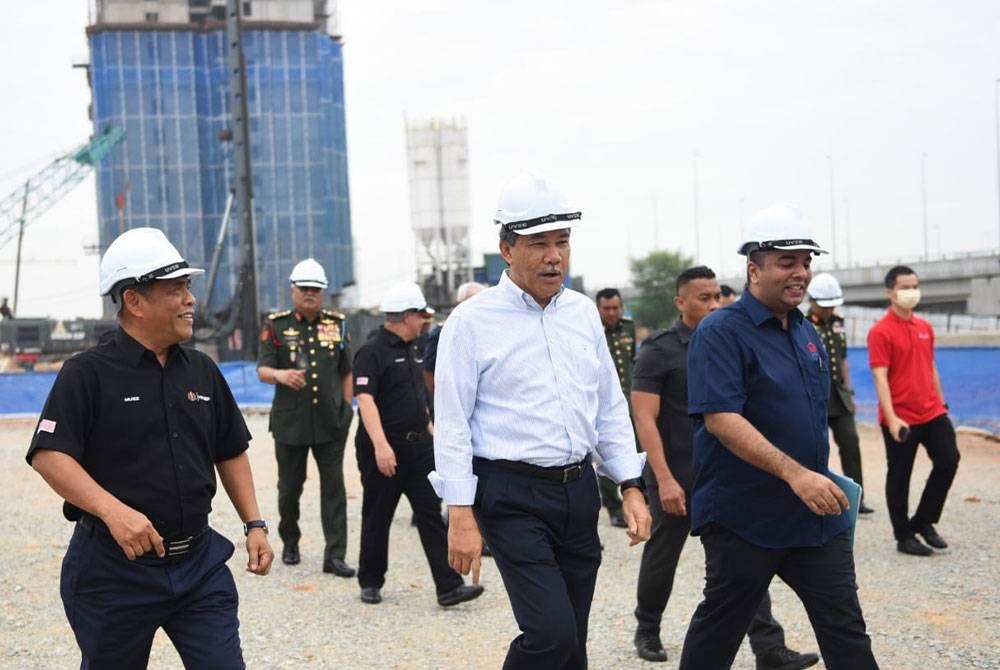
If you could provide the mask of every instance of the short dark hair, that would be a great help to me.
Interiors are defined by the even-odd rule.
[[[747,256],[749,262],[751,262],[760,267],[763,267],[767,252],[759,249],[754,250],[749,252]]]
[[[720,287],[721,296],[725,297],[729,297],[735,295],[736,291],[732,287],[727,284],[722,284]]]
[[[139,294],[148,300],[152,292],[155,280],[151,280],[143,283],[134,283],[125,285],[118,289],[113,289],[113,292],[117,293],[118,297],[119,309],[117,313],[119,318],[125,313],[124,296],[125,290],[132,290]]]
[[[615,298],[621,299],[620,293],[618,289],[608,287],[610,288],[605,288],[597,292],[595,297],[595,301],[608,300]]]
[[[511,247],[515,246],[520,235],[513,231],[506,225],[501,225],[499,232],[499,239],[504,242],[508,243]]]
[[[912,275],[916,276],[917,273],[910,267],[903,265],[897,265],[889,270],[885,276],[884,283],[886,287],[890,289],[894,288],[898,276],[905,275]]]
[[[678,294],[681,288],[692,281],[698,279],[716,279],[715,273],[706,266],[702,265],[688,268],[681,272],[678,276],[675,282],[675,290]]]

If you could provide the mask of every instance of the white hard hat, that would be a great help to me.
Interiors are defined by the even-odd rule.
[[[506,226],[510,230],[518,234],[527,235],[570,228],[583,215],[578,211],[572,211],[566,203],[565,195],[551,183],[548,177],[535,172],[526,171],[517,175],[505,185],[500,195],[494,223]]]
[[[742,236],[738,253],[746,255],[755,250],[809,250],[815,253],[829,253],[813,240],[812,230],[804,218],[799,207],[795,205],[782,203],[770,206],[758,212],[743,225]]]
[[[835,277],[829,273],[821,273],[814,276],[808,286],[807,291],[810,297],[813,298],[820,307],[835,307],[844,304],[843,292],[839,283]]]
[[[428,307],[426,300],[419,286],[412,282],[400,282],[389,288],[383,296],[379,311],[386,313],[399,313],[411,310],[433,313],[432,309]]]
[[[169,241],[161,230],[148,227],[142,227],[129,230],[120,235],[109,245],[100,262],[100,279],[99,286],[101,295],[111,295],[114,300],[119,289],[132,285],[145,283],[158,279],[171,279],[184,276],[204,274],[204,270],[190,267],[176,248]]]
[[[320,264],[313,258],[308,258],[295,265],[289,277],[290,282],[294,285],[308,287],[314,287],[323,289],[327,288],[328,284],[327,278],[324,270]]]

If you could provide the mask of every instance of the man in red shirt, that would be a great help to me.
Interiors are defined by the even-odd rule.
[[[932,547],[942,549],[948,545],[932,526],[939,521],[947,495],[957,470],[960,457],[934,357],[934,333],[931,324],[913,314],[920,297],[918,277],[908,266],[895,266],[886,274],[885,284],[890,306],[885,316],[874,325],[868,336],[869,359],[879,403],[879,418],[887,453],[886,499],[898,551],[916,556],[930,556],[933,551],[917,539],[917,533]],[[908,496],[911,474],[918,444],[923,444],[932,463],[932,469],[913,518],[908,518]]]

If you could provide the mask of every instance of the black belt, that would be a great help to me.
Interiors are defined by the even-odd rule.
[[[405,433],[391,434],[386,436],[390,443],[403,441],[408,442],[417,442],[424,441],[431,438],[431,434],[427,430],[422,431],[409,431]]]
[[[589,465],[589,458],[585,458],[580,462],[568,465],[543,467],[523,462],[500,459],[489,461],[497,466],[510,471],[565,484],[580,479]]]
[[[195,548],[204,534],[202,531],[194,535],[181,537],[167,538],[163,538],[163,544],[165,552],[164,558],[174,558],[188,553]],[[79,525],[87,529],[91,529],[96,533],[114,539],[106,525],[100,520],[90,515],[84,514],[78,521]]]

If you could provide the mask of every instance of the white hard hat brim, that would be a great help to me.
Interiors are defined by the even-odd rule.
[[[843,305],[844,301],[843,297],[836,297],[838,298],[822,299],[818,299],[814,298],[817,305],[821,307],[835,307]]]
[[[172,279],[185,276],[205,275],[205,269],[187,267],[189,268],[183,268],[156,278],[159,279]]]
[[[529,228],[521,229],[512,229],[513,232],[519,235],[531,235],[559,230],[572,229],[575,221],[560,220],[537,225]]]
[[[303,280],[299,281],[292,281],[292,285],[302,287],[310,287],[319,288],[323,289],[328,287],[328,283],[312,280]]]

